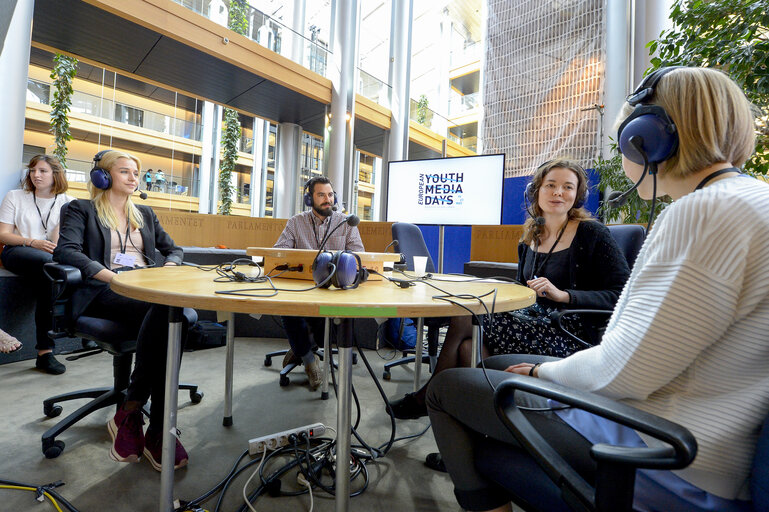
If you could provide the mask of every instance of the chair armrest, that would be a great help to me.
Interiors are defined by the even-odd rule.
[[[569,388],[543,380],[512,374],[511,378],[499,385],[495,392],[494,401],[497,414],[516,439],[561,489],[563,498],[570,503],[576,502],[590,510],[602,509],[602,504],[614,503],[614,510],[619,510],[618,497],[630,497],[624,504],[629,511],[632,506],[632,494],[636,468],[659,469],[680,469],[689,465],[697,453],[697,444],[695,438],[686,428],[665,419],[599,395]],[[551,399],[592,413],[633,429],[666,443],[666,447],[623,447],[597,443],[591,449],[591,455],[598,463],[597,485],[595,490],[556,452],[530,423],[514,402],[515,394],[518,390]]]
[[[72,335],[74,322],[72,315],[70,299],[73,291],[83,282],[81,271],[73,266],[55,263],[46,263],[43,268],[43,272],[51,282],[52,328],[48,333],[49,338],[56,339]]]
[[[74,266],[56,263],[46,263],[44,266],[43,271],[50,280],[55,283],[62,284],[68,287],[79,286],[82,282],[82,276],[81,271]]]
[[[577,314],[584,315],[597,315],[610,316],[613,312],[613,310],[590,309],[564,309],[566,310],[554,311],[550,314],[551,321],[563,332],[574,340],[586,347],[592,347],[594,345],[580,338],[563,326],[563,317]]]

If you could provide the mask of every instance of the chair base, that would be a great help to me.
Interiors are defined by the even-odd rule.
[[[391,380],[391,374],[390,370],[394,367],[416,362],[415,361],[415,355],[412,355],[384,364],[383,379],[386,380]],[[426,354],[422,354],[422,364],[429,364],[430,373],[432,373],[437,363],[437,356]]]
[[[290,381],[288,374],[299,365],[295,363],[291,363],[281,369],[279,376],[279,385],[283,387],[290,385]],[[288,349],[281,350],[270,352],[265,355],[264,366],[268,367],[272,366],[272,358],[284,356],[288,351]],[[324,350],[321,348],[314,351],[315,355],[322,361],[324,358]],[[357,354],[353,352],[352,357],[353,364],[357,364]],[[338,350],[335,348],[332,349],[332,354],[338,354]],[[333,363],[333,358],[332,363],[334,364],[334,368],[337,368],[336,363]]]

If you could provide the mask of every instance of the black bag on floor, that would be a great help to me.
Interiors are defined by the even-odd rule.
[[[189,332],[186,349],[191,350],[198,350],[210,348],[220,347],[226,345],[226,327],[218,323],[210,321],[198,321],[196,325]]]

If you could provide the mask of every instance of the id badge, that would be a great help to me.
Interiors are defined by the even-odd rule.
[[[136,256],[118,252],[115,257],[114,262],[115,264],[126,267],[135,267],[135,257]]]

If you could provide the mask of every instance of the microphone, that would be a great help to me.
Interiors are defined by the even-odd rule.
[[[145,192],[144,193],[143,191],[139,193],[139,197],[143,200],[146,200],[148,196]]]
[[[352,227],[354,227],[358,225],[360,221],[359,217],[353,214],[348,216],[341,222],[327,232],[320,244],[318,251],[315,258],[316,259],[324,249],[325,245],[332,234],[341,226],[346,224]]]
[[[623,192],[616,191],[611,193],[605,201],[609,208],[614,209],[620,207],[626,203],[630,194],[637,189],[647,174],[647,168],[649,168],[645,150],[643,148],[643,139],[639,136],[631,136],[628,142],[641,154],[644,161],[644,170],[639,180],[629,189]],[[651,169],[649,173],[654,173]]]
[[[386,253],[388,249],[399,243],[397,239],[393,239],[393,241],[386,246],[383,252]]]

